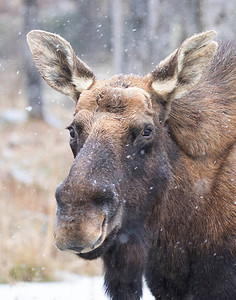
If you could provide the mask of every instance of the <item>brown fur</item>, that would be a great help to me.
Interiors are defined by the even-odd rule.
[[[190,37],[151,74],[144,77],[119,75],[108,80],[100,81],[96,79],[90,70],[84,71],[86,65],[79,61],[76,70],[67,64],[68,72],[60,88],[58,81],[56,88],[67,95],[69,90],[64,90],[65,83],[71,90],[70,95],[76,102],[74,119],[69,128],[71,135],[70,143],[75,159],[67,178],[58,188],[56,194],[57,204],[57,225],[55,231],[56,245],[62,250],[71,250],[86,259],[103,258],[105,267],[105,284],[112,299],[140,299],[142,292],[142,276],[145,275],[148,284],[156,299],[236,299],[235,225],[236,215],[236,159],[236,46],[232,43],[221,44],[217,51],[217,43],[212,40],[216,34],[211,31]],[[51,40],[55,43],[60,42],[64,54],[74,58],[73,51],[66,41],[55,35],[36,31],[30,33],[28,38],[38,69],[44,78],[46,73],[49,84],[55,88],[54,75],[44,64],[48,59],[50,64],[53,56],[65,71]],[[39,53],[45,52],[43,47],[50,48],[50,55],[41,58]],[[88,78],[91,80],[87,87],[83,84]],[[34,43],[41,49],[35,52]],[[71,86],[72,81],[80,87]]]

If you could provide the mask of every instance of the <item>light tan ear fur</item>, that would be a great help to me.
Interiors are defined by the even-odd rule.
[[[27,34],[27,41],[31,50],[34,62],[41,75],[50,86],[66,95],[70,96],[76,101],[78,98],[80,93],[90,87],[94,81],[94,75],[86,65],[76,55],[70,44],[64,39],[58,35],[39,30],[33,30]]]
[[[158,70],[162,71],[159,77],[159,79],[157,74],[155,74],[157,78],[153,80],[152,87],[155,92],[163,97],[164,97],[168,94],[175,89],[177,82],[177,73],[174,68],[174,71],[172,64],[176,65],[176,60],[177,50],[175,50],[175,51],[160,63],[158,67]],[[176,66],[173,67],[176,68]],[[163,73],[166,72],[166,74]]]
[[[183,42],[179,49],[174,51],[170,56],[160,63],[157,69],[152,72],[152,87],[157,94],[164,98],[169,96],[172,93],[173,98],[179,98],[191,90],[203,77],[206,70],[210,65],[215,55],[218,46],[216,42],[212,41],[216,34],[214,31],[210,31],[203,33],[194,35]]]

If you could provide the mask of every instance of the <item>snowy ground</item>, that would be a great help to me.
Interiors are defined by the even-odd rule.
[[[69,276],[66,280],[61,282],[45,283],[18,283],[13,285],[5,284],[0,284],[0,299],[9,300],[75,300],[105,300],[109,299],[105,296],[103,288],[103,277],[91,277],[73,276]],[[147,288],[145,286],[143,300],[152,300],[154,299]]]

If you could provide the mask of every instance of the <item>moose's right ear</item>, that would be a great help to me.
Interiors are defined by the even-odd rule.
[[[93,83],[95,79],[94,75],[90,69],[76,56],[74,51],[69,43],[64,39],[58,35],[39,30],[33,30],[27,34],[27,40],[36,66],[41,75],[48,84],[55,89],[77,101],[80,93],[89,88]]]

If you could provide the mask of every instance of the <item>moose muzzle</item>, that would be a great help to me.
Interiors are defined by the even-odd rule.
[[[69,250],[78,253],[84,253],[89,252],[100,246],[104,241],[108,233],[108,221],[110,214],[109,204],[114,203],[115,193],[107,187],[93,184],[87,181],[86,184],[84,181],[77,184],[76,188],[71,184],[71,180],[67,178],[63,183],[59,185],[56,191],[57,208],[56,217],[55,233],[54,235],[57,248],[62,251]]]

